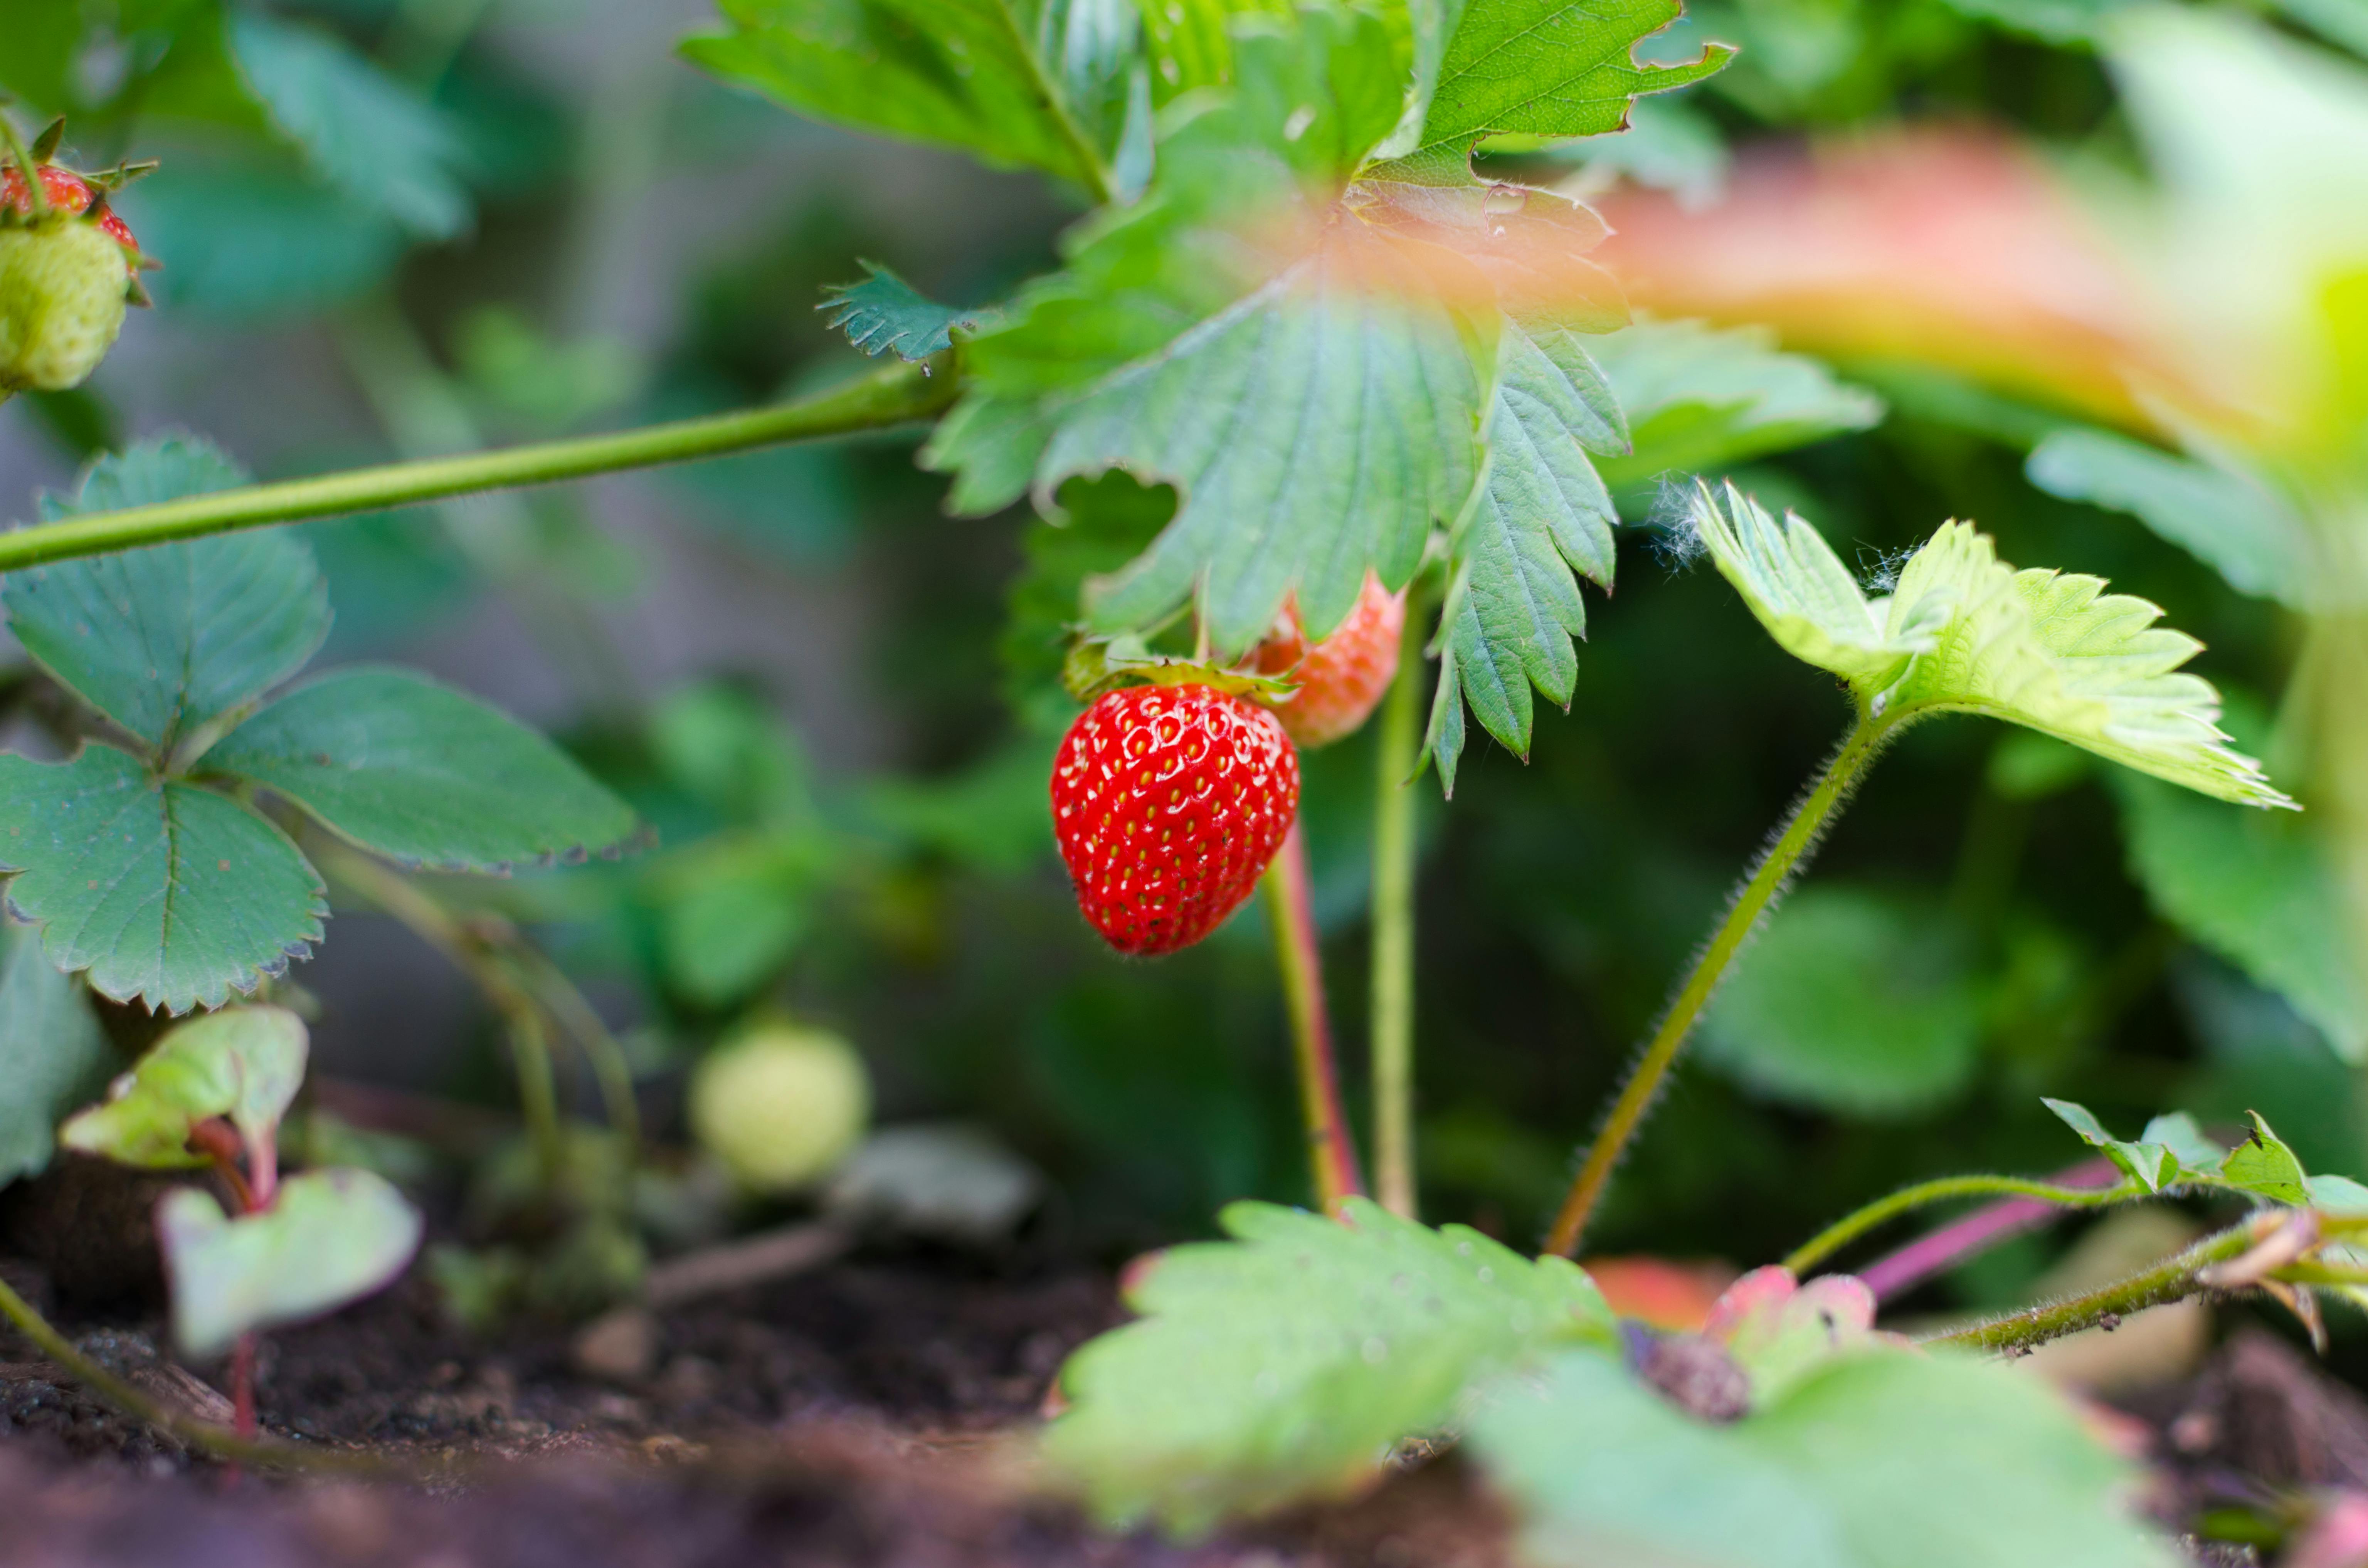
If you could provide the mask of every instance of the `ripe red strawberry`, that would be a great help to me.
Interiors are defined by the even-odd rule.
[[[1273,713],[1207,685],[1127,687],[1103,695],[1073,723],[1056,756],[1050,790],[1056,837],[1086,917],[1113,948],[1130,954],[1156,955],[1187,947],[1207,936],[1247,897],[1295,820],[1300,778],[1295,752]]]
[[[1256,650],[1257,668],[1262,673],[1285,676],[1296,683],[1297,690],[1275,710],[1288,734],[1302,747],[1314,749],[1345,737],[1361,726],[1385,693],[1397,670],[1406,595],[1387,593],[1376,576],[1368,573],[1360,597],[1346,619],[1328,637],[1308,648],[1298,619],[1294,600],[1286,603],[1275,632]]]

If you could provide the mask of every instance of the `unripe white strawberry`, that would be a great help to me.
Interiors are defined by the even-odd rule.
[[[130,261],[121,244],[95,222],[60,212],[28,222],[0,227],[0,392],[31,390],[62,391],[77,386],[93,371],[114,343],[124,321],[132,277]]]
[[[867,1128],[871,1093],[862,1060],[846,1040],[834,1034],[777,1020],[758,1024],[712,1051],[692,1072],[687,1109],[693,1135],[744,1187],[771,1195],[796,1190],[825,1174],[851,1150]]]

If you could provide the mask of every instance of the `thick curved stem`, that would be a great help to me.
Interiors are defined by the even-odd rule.
[[[1371,1042],[1377,1197],[1383,1207],[1409,1219],[1417,1211],[1413,1123],[1415,889],[1417,849],[1413,778],[1419,758],[1424,631],[1417,604],[1409,602],[1397,671],[1382,709],[1378,736],[1373,842],[1371,978]]]
[[[2237,1258],[2256,1242],[2255,1225],[2248,1221],[2206,1237],[2191,1247],[2115,1284],[2075,1297],[2040,1304],[1959,1330],[1931,1336],[1921,1343],[1965,1348],[2021,1353],[2053,1339],[2108,1323],[2146,1308],[2178,1301],[2208,1288],[2200,1277],[2210,1266]]]
[[[1338,1089],[1337,1064],[1325,1000],[1317,935],[1313,915],[1308,864],[1302,834],[1295,823],[1261,881],[1291,1022],[1304,1121],[1316,1197],[1325,1211],[1337,1214],[1345,1198],[1364,1195],[1363,1184]]]
[[[191,496],[150,506],[91,514],[0,535],[0,574],[48,562],[256,527],[394,507],[487,490],[552,483],[733,453],[782,443],[889,427],[931,417],[950,404],[959,391],[948,359],[902,364],[791,403],[583,437],[399,463]]]
[[[1784,1258],[1783,1267],[1797,1274],[1816,1266],[1859,1237],[1896,1217],[1930,1204],[1967,1197],[2009,1197],[2032,1199],[2069,1208],[2100,1207],[2146,1196],[2136,1183],[2127,1180],[2105,1188],[2067,1187],[2032,1179],[1985,1175],[1971,1175],[1934,1179],[1902,1189],[1864,1207],[1827,1228]]]
[[[1548,1236],[1547,1252],[1572,1256],[1614,1167],[1650,1108],[1694,1024],[1762,916],[1813,851],[1827,826],[1894,731],[1883,719],[1862,716],[1736,896],[1632,1073],[1585,1158]]]

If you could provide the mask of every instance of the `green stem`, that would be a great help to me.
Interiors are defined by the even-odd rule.
[[[585,995],[551,958],[523,937],[513,945],[512,957],[527,972],[527,980],[546,1009],[575,1040],[592,1068],[612,1129],[632,1148],[639,1148],[642,1131],[631,1065],[624,1050]]]
[[[1983,1174],[1940,1178],[1911,1186],[1868,1205],[1835,1222],[1785,1257],[1782,1266],[1797,1276],[1869,1232],[1900,1215],[1930,1204],[1961,1198],[1989,1196],[2031,1198],[2071,1208],[2105,1206],[2145,1195],[2136,1183],[2128,1180],[2109,1187],[2073,1187],[2031,1179]]]
[[[0,147],[4,147],[18,170],[27,191],[29,216],[36,221],[49,216],[51,210],[44,185],[39,176],[39,166],[23,141],[11,115],[0,109]]]
[[[508,1019],[510,1046],[520,1094],[521,1114],[526,1123],[538,1170],[547,1191],[556,1192],[565,1170],[565,1147],[557,1103],[555,1080],[544,1020],[539,1009],[529,1006],[517,1010]]]
[[[1346,1198],[1363,1195],[1364,1187],[1338,1090],[1336,1059],[1326,1013],[1306,855],[1301,833],[1295,823],[1262,879],[1292,1032],[1295,1064],[1315,1187],[1322,1210],[1336,1214]]]
[[[1773,901],[1814,850],[1825,828],[1894,732],[1897,722],[1862,715],[1731,905],[1627,1081],[1585,1158],[1548,1236],[1547,1252],[1572,1256],[1616,1164],[1643,1120],[1687,1038],[1725,974]]]
[[[1417,1212],[1413,1124],[1414,890],[1417,857],[1414,778],[1419,756],[1425,616],[1416,590],[1410,588],[1397,669],[1380,716],[1375,786],[1371,956],[1371,1036],[1376,1191],[1383,1207],[1411,1220]]]
[[[0,535],[0,574],[47,562],[262,526],[406,506],[474,492],[556,482],[737,452],[776,444],[888,427],[930,417],[949,405],[959,390],[946,359],[894,367],[794,403],[595,436],[379,466],[313,478],[245,487],[77,517]]]
[[[1094,143],[1086,136],[1074,119],[1057,83],[1047,70],[1034,41],[1020,23],[1010,0],[998,0],[996,10],[1018,53],[1027,64],[1034,90],[1048,109],[1060,136],[1076,160],[1084,175],[1084,183],[1096,204],[1106,204],[1114,199],[1115,190],[1110,171]]]
[[[2082,1295],[2037,1305],[1959,1330],[1929,1337],[1922,1343],[1974,1349],[2018,1352],[2150,1307],[2178,1301],[2205,1289],[2196,1276],[2209,1266],[2234,1258],[2247,1251],[2257,1238],[2249,1221],[2204,1238],[2191,1247],[2119,1282]]]

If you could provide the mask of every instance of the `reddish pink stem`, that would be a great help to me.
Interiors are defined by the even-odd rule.
[[[1859,1275],[1879,1301],[1895,1298],[1934,1276],[2012,1237],[2044,1227],[2067,1211],[2041,1199],[2011,1198],[1987,1205],[1877,1260]],[[2061,1187],[2111,1187],[2121,1174],[2109,1159],[2099,1157],[2082,1162],[2047,1178]]]
[[[1345,1115],[1325,996],[1317,934],[1312,908],[1311,877],[1303,836],[1295,823],[1264,877],[1292,1026],[1304,1117],[1317,1197],[1326,1212],[1338,1212],[1345,1198],[1365,1196],[1359,1159]]]

